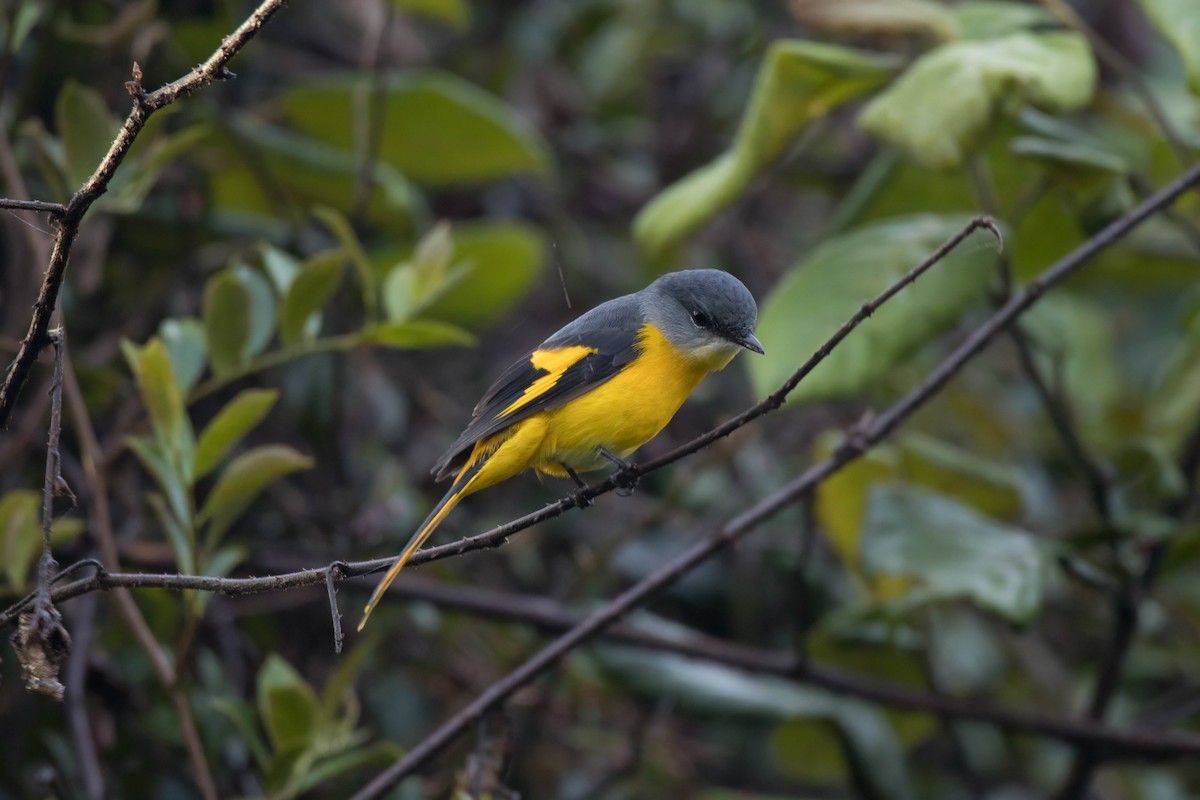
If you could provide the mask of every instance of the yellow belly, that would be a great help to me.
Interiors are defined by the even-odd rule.
[[[560,476],[566,475],[561,465],[565,464],[577,471],[600,469],[612,464],[597,453],[601,448],[625,458],[659,433],[706,374],[728,362],[727,357],[718,365],[687,359],[654,328],[646,326],[640,339],[641,354],[627,367],[603,385],[561,407],[536,415],[545,418],[545,434],[540,448],[531,466],[543,473]]]

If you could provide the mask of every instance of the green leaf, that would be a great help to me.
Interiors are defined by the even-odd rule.
[[[189,317],[180,319],[172,318],[164,320],[159,326],[158,337],[163,341],[167,348],[177,386],[181,395],[186,395],[196,383],[203,372],[207,356],[207,341],[204,329],[198,320]]]
[[[432,298],[424,313],[432,317],[471,327],[484,327],[506,317],[519,300],[526,295],[540,274],[546,257],[544,239],[536,228],[525,224],[484,222],[480,223],[455,223],[454,242],[457,265],[463,272],[461,278]]]
[[[84,184],[102,161],[120,128],[120,123],[110,112],[104,100],[98,92],[73,80],[68,80],[59,92],[55,104],[55,122],[62,145],[69,185],[75,190]]]
[[[244,263],[236,262],[229,267],[237,279],[246,290],[249,301],[249,311],[248,316],[250,324],[246,339],[242,349],[242,358],[247,361],[262,352],[270,341],[275,329],[277,317],[276,299],[272,287],[266,278],[256,269]]]
[[[1035,358],[1051,385],[1060,387],[1085,440],[1093,444],[1119,445],[1124,437],[1115,436],[1108,423],[1122,395],[1123,378],[1117,367],[1111,315],[1081,295],[1058,291],[1045,297],[1025,315],[1023,322],[1035,351]]]
[[[165,459],[170,466],[171,480],[185,486],[190,485],[192,479],[190,470],[194,448],[194,436],[167,348],[163,341],[155,336],[136,353],[135,377],[157,439],[163,446]]]
[[[1024,507],[1024,492],[1020,471],[1009,464],[989,460],[977,454],[931,437],[915,433],[904,436],[899,443],[901,475],[908,481],[951,496],[990,517],[1013,518],[1020,516]]]
[[[126,444],[156,481],[165,495],[149,495],[148,499],[159,517],[159,521],[176,550],[181,570],[192,572],[192,513],[190,499],[190,483],[185,484],[179,475],[179,470],[172,464],[164,446],[156,437],[131,437],[124,439]]]
[[[176,555],[178,570],[183,574],[192,574],[196,571],[194,531],[190,524],[189,512],[186,508],[182,512],[172,511],[168,506],[168,500],[158,493],[148,493],[147,499]],[[135,445],[130,448],[141,455],[139,448]],[[177,515],[183,513],[182,518]]]
[[[1014,154],[1034,159],[1055,168],[1083,171],[1095,171],[1119,175],[1129,173],[1129,166],[1125,160],[1116,155],[1080,142],[1066,142],[1048,138],[1027,136],[1014,138],[1010,142],[1010,149]]]
[[[395,8],[406,13],[438,20],[457,32],[465,31],[468,27],[470,22],[470,12],[466,0],[389,0]]]
[[[319,333],[319,313],[337,289],[343,270],[345,254],[340,249],[321,253],[307,259],[285,295],[281,310],[280,335],[284,345],[293,345],[305,339],[311,339]]]
[[[30,565],[41,548],[41,527],[40,523],[41,495],[33,490],[14,490],[0,497],[0,546],[3,557],[3,568],[13,592],[19,592],[24,588]]]
[[[31,566],[39,558],[43,544],[41,513],[42,498],[40,493],[32,490],[14,490],[0,497],[0,555],[3,559],[3,566],[11,591],[20,593],[26,586]],[[81,518],[55,518],[51,524],[51,544],[55,546],[68,543],[79,537],[85,529],[85,523]]]
[[[433,300],[456,283],[465,275],[466,269],[454,263],[455,245],[451,237],[449,224],[444,222],[437,225],[421,239],[409,261],[396,265],[388,274],[384,282],[384,306],[389,320],[396,322],[405,320],[422,310]]]
[[[203,313],[203,319],[209,345],[209,358],[214,372],[219,376],[231,374],[243,363],[246,344],[249,338],[250,328],[251,298],[246,288],[233,272],[227,269],[222,271],[209,280],[205,289]]]
[[[513,109],[475,86],[451,75],[432,71],[419,75],[405,74],[383,77],[383,118],[378,159],[414,181],[431,186],[473,184],[526,173],[544,174],[550,170],[550,154],[543,140]],[[362,116],[354,111],[362,82],[358,75],[350,76],[292,89],[283,96],[282,105],[286,118],[296,130],[352,153],[357,146],[354,120]]]
[[[314,740],[318,707],[316,695],[313,689],[292,666],[276,653],[268,656],[258,674],[256,696],[259,714],[267,733],[275,755],[305,750]]]
[[[1184,63],[1191,91],[1200,96],[1200,5],[1190,0],[1139,0],[1147,15],[1162,34],[1177,50]]]
[[[862,547],[864,567],[873,577],[906,578],[913,583],[895,602],[901,610],[933,602],[967,598],[987,610],[1019,623],[1029,622],[1040,608],[1051,558],[1043,546],[1029,534],[985,516],[943,495],[905,484],[889,484],[874,486],[869,497]]]
[[[873,299],[965,226],[969,218],[956,216],[917,215],[876,222],[824,242],[779,282],[764,304],[757,333],[767,354],[748,362],[755,389],[761,397],[776,389],[868,300]],[[846,339],[790,395],[795,400],[832,399],[855,395],[873,385],[917,348],[955,322],[964,311],[983,298],[992,276],[991,264],[995,258],[994,241],[990,234],[979,230],[932,269],[885,304]]]
[[[263,243],[260,248],[262,265],[276,293],[280,296],[285,296],[291,285],[301,268],[300,261],[292,254],[273,246],[268,243]]]
[[[276,390],[245,390],[228,403],[209,424],[202,433],[197,444],[194,465],[194,475],[197,480],[208,474],[240,439],[261,422],[279,397]]]
[[[815,496],[817,518],[826,537],[845,567],[852,572],[858,572],[861,562],[860,551],[862,524],[866,510],[866,499],[871,487],[881,482],[896,479],[900,461],[893,446],[876,447],[849,464],[818,485]],[[821,460],[830,457],[845,438],[833,431],[820,436],[814,447],[814,457]]]
[[[1051,12],[1042,6],[1004,0],[967,0],[952,7],[951,12],[955,18],[961,39],[993,39],[1026,30],[1055,24],[1055,18]]]
[[[312,213],[325,224],[334,234],[358,275],[364,310],[368,320],[378,319],[378,289],[374,272],[367,256],[358,238],[348,220],[338,210],[325,206],[317,206]]]
[[[381,767],[393,763],[405,752],[398,744],[388,741],[378,741],[368,745],[355,748],[343,753],[319,760],[296,781],[294,785],[297,791],[302,794],[315,790],[318,786],[345,775],[373,766]]]
[[[891,74],[886,62],[878,56],[835,46],[799,41],[778,41],[771,45],[755,83],[754,91],[731,148],[717,159],[665,189],[637,214],[632,234],[640,247],[653,257],[659,257],[737,197],[757,175],[764,171],[793,143],[798,133],[810,122],[829,113],[832,108],[881,86]]]
[[[359,334],[360,344],[377,345],[401,349],[408,349],[454,345],[470,346],[476,342],[475,337],[465,330],[451,324],[430,320],[411,320],[402,322],[385,323],[362,330]]]
[[[208,541],[213,544],[247,508],[265,487],[278,478],[296,471],[310,468],[313,463],[311,459],[284,445],[269,445],[252,449],[236,457],[220,475],[214,487],[206,499],[197,520],[197,526],[209,524]]]
[[[346,214],[356,211],[362,170],[352,142],[342,148],[263,123],[259,117],[245,115],[231,119],[230,134],[214,133],[211,144],[226,160],[221,169],[209,173],[209,191],[214,206],[221,215],[250,214],[271,219],[283,218],[292,221],[296,208],[318,204],[335,207]],[[371,182],[366,211],[370,224],[389,227],[406,225],[414,208],[420,201],[409,182],[393,166],[378,162],[368,174]],[[295,201],[295,206],[280,205],[279,198],[281,188]]]
[[[114,176],[107,193],[98,200],[97,205],[110,212],[128,214],[138,211],[164,170],[195,148],[198,143],[208,136],[207,127],[200,125],[194,125],[171,135],[161,135],[152,139],[145,130],[139,137],[138,142],[147,141],[152,143],[144,148],[135,148],[139,151],[136,157],[130,158]]]
[[[865,107],[858,121],[865,131],[902,150],[927,169],[949,169],[959,166],[974,148],[999,112],[1017,110],[1026,103],[1050,111],[1075,111],[1089,104],[1095,89],[1096,67],[1085,38],[1069,31],[1038,34],[1020,33],[993,40],[950,43],[939,47],[918,59],[899,80]]]
[[[800,23],[818,31],[847,36],[870,37],[899,36],[909,34],[924,34],[941,39],[954,39],[958,34],[958,27],[953,13],[945,6],[931,0],[793,0],[788,5],[789,10]]]

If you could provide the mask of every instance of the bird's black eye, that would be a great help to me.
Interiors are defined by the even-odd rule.
[[[695,325],[702,328],[707,328],[710,324],[710,319],[704,312],[697,309],[692,311],[691,316]]]

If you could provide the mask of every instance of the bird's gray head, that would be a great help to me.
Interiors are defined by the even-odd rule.
[[[737,278],[721,270],[699,269],[664,274],[644,290],[644,311],[648,321],[655,325],[674,346],[692,358],[705,362],[714,370],[722,367],[743,348],[762,354],[764,350],[754,334],[757,318],[757,306],[751,293]]]

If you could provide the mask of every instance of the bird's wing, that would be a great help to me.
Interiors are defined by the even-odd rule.
[[[598,387],[616,375],[635,358],[641,323],[635,316],[622,314],[618,316],[594,318],[584,325],[571,324],[508,368],[490,388],[474,409],[472,422],[433,467],[433,473],[441,480],[454,474],[466,460],[475,444],[540,411],[556,408]],[[601,327],[595,323],[608,323]]]

